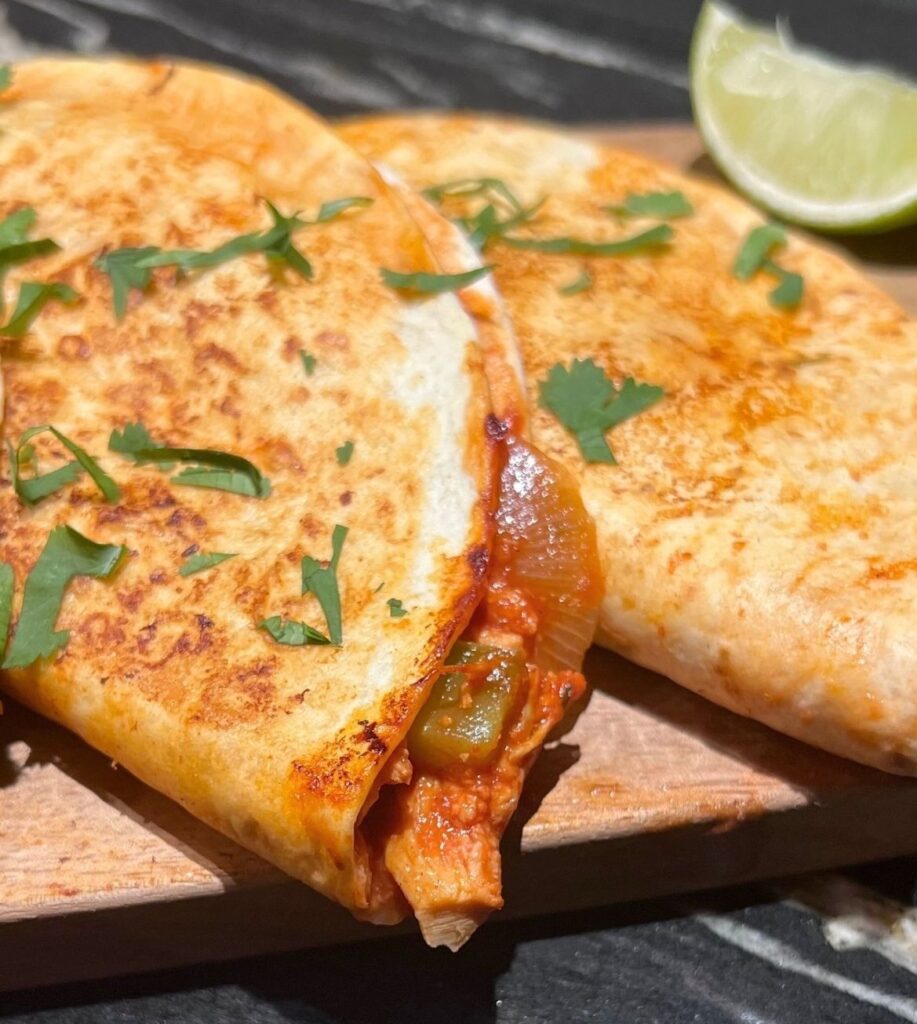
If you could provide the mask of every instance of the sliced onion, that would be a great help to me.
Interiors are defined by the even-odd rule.
[[[603,589],[594,523],[582,503],[576,483],[568,471],[523,440],[512,442],[502,475],[495,556],[497,567],[495,590],[502,586],[517,588],[534,603],[538,616],[538,628],[533,659],[538,667],[547,670],[580,669],[586,651],[594,636]]]

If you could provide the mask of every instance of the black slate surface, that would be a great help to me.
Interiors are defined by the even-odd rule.
[[[419,939],[385,939],[360,945],[305,952],[7,996],[0,1015],[7,1024],[122,1024],[126,1022],[222,1022],[337,1024],[535,1024],[602,1022],[613,1024],[882,1024],[917,1020],[917,975],[870,951],[834,952],[825,942],[814,914],[758,891],[744,890],[687,901],[668,901],[511,923],[493,922],[458,955],[425,948]],[[913,865],[902,863],[875,868],[881,877],[914,879]]]
[[[168,1022],[372,1024],[607,1022],[615,1024],[879,1024],[917,1020],[917,910],[917,864],[903,860],[850,873],[861,882],[897,901],[891,942],[880,953],[861,948],[838,952],[826,942],[820,918],[770,891],[750,890],[511,923],[492,922],[458,956],[426,949],[417,939],[397,939],[0,996],[0,1021],[10,1024],[107,1024]],[[444,106],[492,109],[577,122],[689,117],[686,55],[698,3],[690,0],[230,0],[20,0],[0,6],[0,58],[46,49],[176,55],[226,63],[266,76],[328,115],[405,106]],[[763,18],[785,15],[796,37],[834,52],[897,68],[917,78],[917,0],[743,0],[738,6]]]

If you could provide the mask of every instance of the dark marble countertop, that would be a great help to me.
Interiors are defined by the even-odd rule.
[[[620,1024],[881,1024],[917,1020],[917,863],[907,860],[756,888],[516,922],[494,921],[458,955],[428,950],[415,938],[386,938],[362,944],[0,996],[0,1022],[23,1024],[211,1022],[346,1024],[605,1022]],[[0,61],[47,50],[178,55],[230,64],[269,78],[327,115],[410,106],[443,106],[501,110],[577,122],[688,118],[686,57],[697,0],[88,0],[16,0],[0,5]],[[897,68],[917,78],[917,0],[743,0],[738,6],[764,18],[785,14],[796,37],[837,53]]]

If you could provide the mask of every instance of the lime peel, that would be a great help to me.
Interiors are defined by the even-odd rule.
[[[775,31],[747,23],[727,6],[707,0],[696,25],[691,52],[691,92],[695,119],[709,151],[726,176],[745,194],[783,219],[828,231],[875,231],[917,220],[917,85],[883,70],[847,64],[812,50],[796,46],[785,29]]]

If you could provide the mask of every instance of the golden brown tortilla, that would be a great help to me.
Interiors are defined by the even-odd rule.
[[[18,591],[53,525],[68,523],[95,541],[126,544],[131,554],[111,582],[79,578],[70,587],[56,628],[72,630],[69,645],[49,663],[7,674],[3,685],[18,699],[63,723],[200,817],[350,908],[368,907],[371,879],[356,822],[451,644],[473,611],[489,541],[493,464],[483,427],[489,406],[474,326],[453,294],[416,303],[381,285],[378,269],[413,259],[423,240],[381,179],[323,125],[265,86],[195,67],[66,60],[21,66],[0,110],[0,214],[30,204],[39,215],[32,237],[51,236],[61,251],[10,271],[3,288],[9,312],[22,280],[65,280],[83,296],[73,307],[50,303],[21,342],[4,342],[5,436],[13,441],[29,426],[50,422],[98,458],[123,489],[119,505],[106,504],[87,476],[29,510],[14,497],[5,465],[0,499],[1,557],[14,565]],[[321,202],[366,195],[373,205],[298,232],[295,240],[315,266],[314,281],[274,273],[258,253],[179,281],[172,270],[158,271],[150,294],[132,293],[126,318],[115,322],[109,280],[92,263],[103,250],[128,244],[204,249],[271,224],[263,199],[313,218]],[[170,475],[106,451],[111,430],[139,419],[160,442],[228,451],[249,458],[272,481],[272,495],[265,500],[171,484]],[[316,598],[300,595],[300,558],[329,559],[334,525],[349,527],[339,567],[344,623],[343,647],[285,647],[255,626],[275,614],[325,628]],[[237,553],[219,567],[184,578],[177,571],[193,551]],[[43,470],[68,453],[42,437]],[[351,462],[339,466],[334,449],[353,440]],[[409,615],[391,618],[386,599],[400,598]],[[301,349],[317,360],[309,377],[300,362]]]
[[[645,159],[550,129],[496,118],[435,114],[364,119],[341,126],[343,138],[420,189],[458,179],[492,176],[507,181],[526,203],[547,200],[536,219],[517,233],[526,237],[574,236],[592,241],[621,238],[654,223],[638,217],[620,223],[603,209],[634,194],[681,189],[695,207],[695,215],[671,222],[677,235],[665,250],[622,258],[545,254],[494,244],[484,252],[515,325],[525,364],[536,444],[576,472],[586,506],[596,520],[607,586],[599,628],[600,642],[742,714],[847,757],[908,775],[917,771],[917,650],[912,623],[917,597],[917,336],[899,307],[842,260],[796,237],[779,256],[780,264],[805,276],[805,298],[797,312],[774,309],[766,298],[775,281],[764,273],[745,283],[731,273],[735,255],[762,215],[724,190]],[[552,414],[537,407],[540,382],[556,362],[568,366],[574,358],[593,359],[617,380],[627,376],[665,387],[666,399],[608,434],[620,465],[585,464],[573,439]],[[588,270],[593,285],[573,296],[560,290]],[[481,200],[444,203],[450,215],[469,215]]]
[[[72,635],[60,652],[1,678],[12,695],[61,722],[206,821],[364,917],[384,924],[414,912],[428,941],[458,947],[502,900],[499,842],[544,737],[585,685],[577,670],[594,630],[600,591],[594,529],[569,474],[524,441],[521,380],[492,282],[430,296],[387,287],[380,271],[435,274],[442,268],[414,217],[433,233],[449,225],[384,178],[315,118],[263,85],[197,66],[66,60],[26,64],[0,102],[0,218],[29,205],[38,213],[32,237],[52,237],[61,250],[14,267],[4,278],[8,310],[26,281],[63,282],[79,292],[79,302],[48,304],[21,339],[4,342],[5,438],[15,446],[26,429],[47,422],[95,456],[122,489],[108,504],[86,474],[29,509],[13,493],[10,462],[0,483],[0,557],[16,570],[14,641],[22,627],[22,588],[53,528],[66,523],[94,541],[127,546],[128,555],[111,579],[76,578],[68,587],[55,627]],[[132,288],[123,320],[113,314],[111,281],[96,261],[121,247],[208,250],[271,225],[266,200],[311,222],[292,238],[315,267],[311,281],[257,251],[205,270],[158,268],[148,289]],[[157,443],[231,453],[252,461],[271,480],[271,494],[258,497],[181,486],[180,478],[108,451],[111,431],[140,420]],[[457,678],[461,704],[434,708],[434,732],[483,705],[490,686],[508,688],[486,755],[456,747],[448,757],[416,757],[408,731],[439,677]],[[342,646],[286,646],[273,641],[258,625],[274,615],[328,631],[316,595],[300,592],[303,556],[328,564],[336,525],[348,528],[337,571],[343,606]],[[35,440],[45,473],[70,455],[45,433]],[[198,574],[180,574],[186,559],[215,551],[235,556]],[[458,636],[474,651],[461,669],[443,669]],[[323,222],[322,204],[362,196],[361,205]]]

